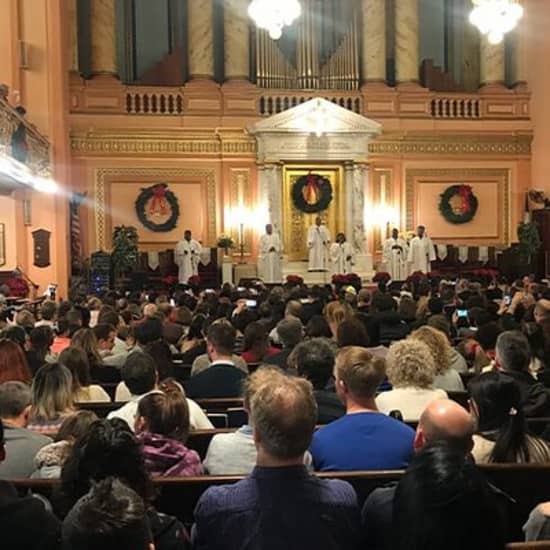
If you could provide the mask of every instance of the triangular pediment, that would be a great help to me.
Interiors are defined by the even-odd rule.
[[[382,127],[379,123],[333,103],[323,98],[313,98],[313,99],[256,123],[249,128],[250,133],[256,135],[275,133],[320,133],[333,135],[344,134],[359,134],[375,136],[381,133]]]

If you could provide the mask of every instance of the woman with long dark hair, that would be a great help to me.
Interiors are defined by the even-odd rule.
[[[477,420],[477,433],[474,437],[474,447],[472,453],[477,463],[541,463],[550,462],[550,449],[546,442],[528,434],[527,425],[522,406],[520,390],[514,380],[499,372],[489,372],[479,376],[471,381],[468,387],[471,398],[471,412]]]
[[[270,346],[268,333],[265,327],[262,323],[256,321],[249,324],[244,331],[244,337],[243,350],[241,356],[248,364],[259,363],[265,359],[280,352],[280,350]]]

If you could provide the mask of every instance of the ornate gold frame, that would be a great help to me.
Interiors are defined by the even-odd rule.
[[[484,169],[446,168],[444,169],[412,169],[406,170],[405,200],[405,211],[406,229],[410,231],[414,230],[416,205],[415,200],[415,183],[418,178],[423,178],[432,179],[441,178],[441,181],[458,182],[471,180],[475,178],[485,179],[491,179],[499,183],[499,192],[502,187],[502,192],[503,212],[504,216],[503,223],[502,240],[501,244],[508,245],[511,239],[510,230],[511,218],[510,173],[510,169]]]
[[[292,203],[291,194],[291,188],[296,179],[312,171],[328,178],[333,187],[333,200],[328,210],[320,214],[323,220],[327,225],[331,234],[331,239],[335,239],[335,233],[345,230],[344,165],[316,165],[311,164],[301,165],[284,165],[283,170],[283,222],[284,232],[283,237],[285,253],[290,261],[302,261],[307,259],[306,232],[308,226],[312,224],[317,214],[305,214],[297,210]]]
[[[105,192],[106,182],[111,178],[117,176],[126,177],[130,176],[151,178],[151,181],[166,180],[176,177],[197,177],[205,179],[206,183],[207,209],[207,238],[208,244],[213,246],[216,240],[216,223],[217,219],[216,200],[216,173],[214,169],[189,168],[118,168],[114,169],[96,169],[94,178],[95,220],[96,250],[107,250],[107,237],[106,232],[108,215],[106,211]]]

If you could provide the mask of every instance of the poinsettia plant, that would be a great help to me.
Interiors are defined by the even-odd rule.
[[[373,279],[373,283],[381,283],[388,284],[389,282],[392,278],[389,272],[378,272],[374,275]]]
[[[287,285],[292,286],[299,286],[303,284],[304,280],[301,276],[297,275],[289,274],[291,275],[287,275],[286,280]]]

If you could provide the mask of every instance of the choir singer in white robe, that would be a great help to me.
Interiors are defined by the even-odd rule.
[[[309,251],[309,262],[308,271],[327,271],[327,248],[330,242],[330,235],[327,227],[322,224],[321,218],[318,215],[315,220],[315,224],[310,227],[308,231],[307,244]]]
[[[179,267],[179,284],[187,284],[190,277],[198,274],[198,266],[200,253],[202,248],[199,242],[193,239],[192,238],[192,234],[190,230],[185,230],[183,240],[178,242],[175,249],[175,262]]]
[[[426,274],[431,271],[431,262],[436,260],[435,248],[431,239],[425,235],[425,226],[418,226],[417,231],[417,236],[412,239],[410,243],[410,248],[408,258],[410,273],[420,271]]]
[[[268,224],[265,228],[266,232],[261,238],[259,248],[259,270],[260,276],[264,283],[271,284],[278,284],[282,282],[282,267],[281,254],[282,250],[280,238],[278,234],[274,234],[272,225]]]
[[[384,244],[383,257],[386,266],[386,270],[390,273],[393,281],[402,281],[406,280],[408,275],[407,270],[408,245],[404,239],[400,238],[398,229],[393,228],[391,238],[387,239]]]
[[[339,233],[336,237],[336,242],[331,245],[330,250],[330,255],[332,266],[332,274],[345,274],[352,273],[354,262],[354,253],[352,245],[346,241],[345,233]]]

